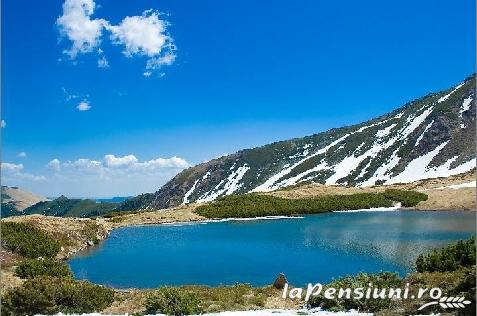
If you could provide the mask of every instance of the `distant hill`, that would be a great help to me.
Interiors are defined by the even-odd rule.
[[[475,77],[471,76],[456,86],[440,92],[433,93],[408,103],[392,112],[360,124],[338,128],[310,136],[278,142],[252,149],[248,149],[194,166],[183,171],[153,194],[142,195],[124,202],[119,209],[161,209],[189,203],[211,201],[226,195],[253,192],[266,192],[302,183],[310,182],[330,185],[367,186],[382,184],[405,183],[428,178],[445,177],[466,172],[476,167],[476,132]]]
[[[48,201],[46,197],[32,193],[17,187],[1,186],[1,213],[2,217],[4,217],[23,214],[23,210],[39,202]]]
[[[95,200],[87,199],[70,199],[64,196],[61,196],[53,200],[40,202],[23,210],[23,215],[38,214],[49,216],[66,217],[90,217],[99,216],[114,210],[118,205],[118,203],[106,202],[96,202]]]

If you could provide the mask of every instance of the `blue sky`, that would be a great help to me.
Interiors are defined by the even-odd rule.
[[[3,184],[18,185],[43,195],[97,196],[129,195],[156,190],[171,177],[185,167],[225,154],[279,140],[308,135],[334,127],[356,123],[386,113],[417,97],[452,86],[474,72],[475,40],[475,1],[403,1],[392,3],[384,1],[274,1],[273,5],[266,1],[94,0],[39,1],[5,0],[2,9],[2,98]]]

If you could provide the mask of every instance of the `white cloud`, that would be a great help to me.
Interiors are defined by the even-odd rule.
[[[160,57],[154,58],[149,59],[146,65],[146,69],[160,69],[162,66],[167,65],[172,65],[175,60],[176,56],[176,55],[172,53],[168,53],[165,55]]]
[[[23,171],[24,167],[23,164],[17,164],[5,162],[2,162],[1,165],[2,176],[2,180],[6,180],[9,182],[15,183],[21,181],[34,181],[32,182],[43,181],[47,179],[43,176],[39,176],[24,172]]]
[[[17,157],[22,158],[28,157],[27,156],[26,152],[22,151],[23,152],[18,153]]]
[[[103,30],[110,31],[110,39],[113,44],[125,46],[123,52],[128,57],[136,55],[141,56],[145,56],[149,58],[146,65],[146,69],[153,70],[159,69],[163,66],[173,64],[176,58],[174,40],[167,32],[168,23],[160,18],[160,13],[151,9],[144,11],[142,15],[138,16],[127,16],[117,25],[113,25],[104,19],[92,19],[95,7],[95,0],[65,0],[63,7],[63,15],[57,19],[57,23],[61,36],[69,39],[72,43],[71,49],[64,51],[74,60],[79,53],[88,53],[96,51],[101,56],[97,62],[99,68],[108,68],[109,64],[106,58],[102,56],[103,51],[100,47]],[[147,77],[146,73],[152,73],[149,71],[143,74]]]
[[[1,168],[2,172],[20,172],[22,169],[23,171],[23,164],[16,164],[12,163],[2,162],[1,164]]]
[[[48,168],[52,170],[57,171],[57,172],[61,170],[61,163],[59,159],[55,158],[56,159],[52,159],[46,166]]]
[[[170,158],[159,158],[143,162],[144,163],[138,163],[133,166],[134,167],[138,169],[145,170],[154,170],[162,168],[186,168],[190,166],[188,162],[182,158],[174,156]]]
[[[91,19],[95,8],[95,2],[92,0],[65,0],[63,7],[63,14],[58,18],[56,22],[63,37],[67,37],[72,43],[71,49],[64,52],[69,55],[71,59],[75,59],[78,53],[86,53],[91,52],[100,45],[103,28],[109,23],[103,19]]]
[[[108,25],[108,30],[112,32],[111,39],[115,44],[121,44],[125,46],[124,53],[127,56],[131,56],[136,54],[150,57],[154,57],[160,55],[165,50],[170,48],[172,44],[172,38],[166,34],[166,22],[160,19],[159,18],[159,14],[154,11],[148,10],[144,12],[142,16],[129,16],[123,19],[121,23],[117,26]]]
[[[109,154],[100,159],[83,158],[69,161],[65,161],[55,158],[48,162],[45,167],[49,170],[45,177],[25,173],[23,164],[2,163],[2,179],[8,185],[17,185],[27,187],[33,192],[49,196],[56,196],[62,194],[73,197],[105,197],[134,195],[147,192],[154,192],[179,172],[190,165],[185,159],[175,156],[167,158],[156,158],[142,161],[132,154],[117,156],[113,154]]]
[[[103,166],[101,162],[93,160],[82,158],[72,162],[70,161],[65,162],[62,166],[66,169],[94,174],[101,174],[103,171]]]
[[[1,126],[1,128],[5,128],[7,124],[6,125],[6,121],[2,119],[0,124]]]
[[[189,167],[190,165],[185,159],[175,156],[168,158],[158,158],[141,162],[140,162],[136,156],[131,154],[123,156],[116,156],[112,154],[104,155],[103,161],[94,160],[85,158],[78,159],[73,161],[67,161],[62,163],[56,158],[50,161],[47,165],[48,168],[56,171],[60,171],[80,173],[97,174],[103,176],[131,176],[135,174],[149,174],[162,171],[165,169],[183,169]]]
[[[152,74],[152,72],[151,71],[147,71],[142,74],[146,77],[150,77]]]
[[[111,168],[119,167],[130,166],[137,163],[138,159],[133,155],[132,154],[121,157],[116,157],[115,155],[109,154],[104,157],[105,165],[108,167],[113,167]]]
[[[109,68],[109,63],[107,59],[106,60],[105,56],[102,56],[98,59],[97,64],[99,68]]]
[[[83,101],[79,103],[76,108],[80,111],[87,111],[91,109],[91,107],[89,101]]]

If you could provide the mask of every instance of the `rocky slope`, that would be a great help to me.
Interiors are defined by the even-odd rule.
[[[252,149],[243,150],[236,153],[206,162],[185,170],[179,174],[155,193],[142,201],[140,208],[159,209],[194,202],[207,202],[228,194],[242,194],[248,192],[265,192],[305,182],[312,182],[330,185],[369,186],[380,184],[405,183],[428,178],[445,177],[466,172],[476,167],[475,150],[476,115],[475,96],[475,79],[473,75],[450,89],[436,93],[432,93],[420,99],[408,103],[394,111],[361,124],[334,129],[310,136],[278,142]]]
[[[1,195],[2,217],[6,216],[21,215],[23,210],[39,202],[48,201],[47,198],[27,191],[17,187],[1,186]]]

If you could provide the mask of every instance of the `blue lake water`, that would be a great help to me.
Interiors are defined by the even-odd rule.
[[[363,271],[369,272],[388,271],[398,272],[401,276],[413,270],[413,263],[418,254],[475,234],[476,216],[475,212],[429,212],[398,211],[384,212],[331,213],[307,216],[300,219],[263,220],[218,222],[202,224],[142,226],[121,228],[113,231],[108,239],[93,249],[79,255],[68,262],[77,278],[120,288],[149,288],[165,285],[203,284],[208,285],[247,283],[258,286],[271,284],[280,272],[285,273],[290,284],[303,285],[309,282],[325,283],[334,278]]]

